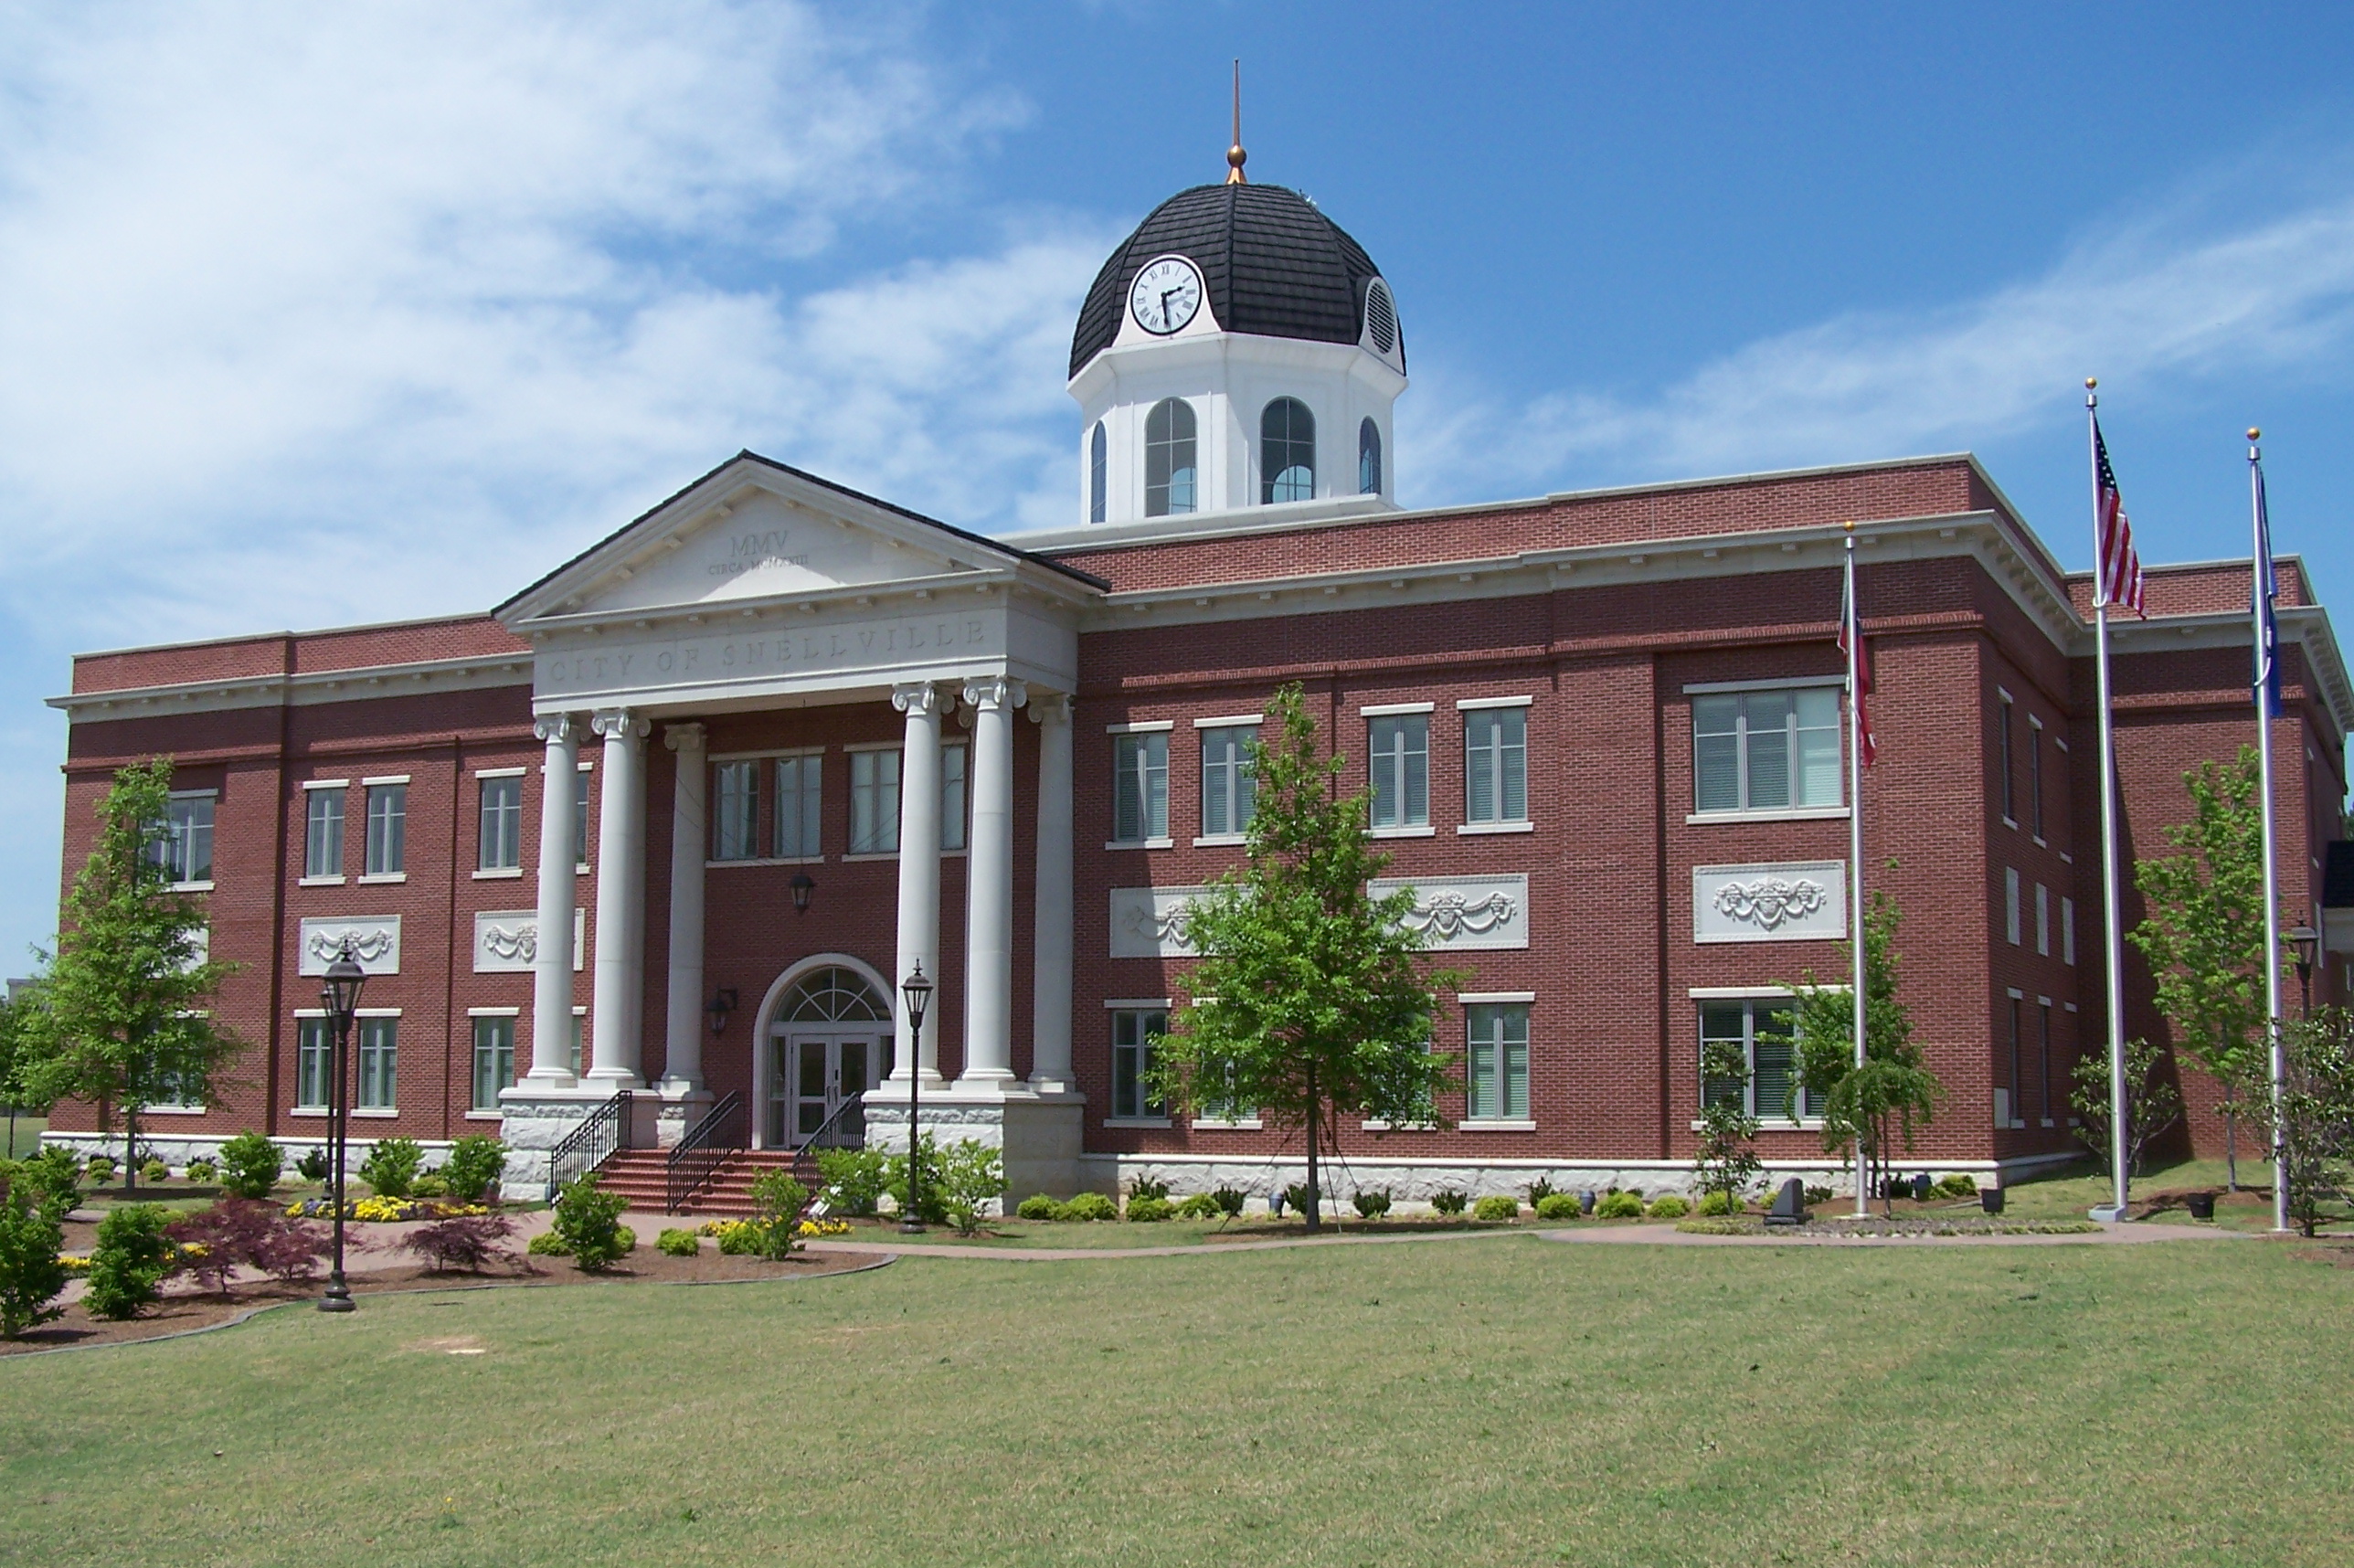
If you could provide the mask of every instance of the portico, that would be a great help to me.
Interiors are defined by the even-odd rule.
[[[731,1093],[744,1097],[750,1140],[763,1144],[810,1130],[769,1114],[786,1059],[765,1037],[707,1060],[713,980],[705,960],[714,937],[738,919],[743,873],[728,870],[715,886],[717,832],[739,857],[751,826],[715,821],[713,731],[773,717],[807,723],[819,709],[865,734],[878,707],[896,720],[897,747],[860,745],[833,766],[860,768],[852,807],[865,836],[837,855],[792,841],[779,806],[748,863],[810,874],[829,863],[868,876],[894,862],[891,950],[843,953],[885,978],[893,1014],[880,1044],[892,1070],[864,1096],[865,1136],[904,1149],[908,1075],[917,1074],[926,1127],[1002,1145],[1017,1192],[1075,1187],[1083,1105],[1070,1066],[1073,891],[1071,707],[1079,614],[1103,587],[1085,576],[746,454],[501,607],[500,619],[535,644],[534,714],[544,758],[529,1070],[501,1096],[504,1137],[518,1151],[552,1147],[592,1108],[625,1089],[658,1110],[665,1141]],[[898,981],[916,967],[942,977],[942,861],[961,853],[960,1072],[942,1075],[938,1007],[912,1061]],[[587,1048],[574,1068],[575,957],[570,941],[581,862],[574,790],[584,740],[594,737],[597,794]],[[1029,1075],[1016,1071],[1016,811],[1034,812],[1035,895],[1030,913]],[[659,937],[648,933],[650,747],[671,754],[666,916]],[[774,925],[774,967],[749,994],[770,996],[825,927]],[[664,978],[660,1072],[648,1091],[647,965]],[[1039,727],[1034,775],[1017,779],[1015,726],[1024,713]],[[944,724],[960,721],[970,732],[957,770],[944,771]],[[969,800],[969,821],[944,821],[944,782],[952,808]],[[769,1028],[767,1003],[738,1027]]]

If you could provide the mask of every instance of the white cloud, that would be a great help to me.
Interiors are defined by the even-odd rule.
[[[1854,313],[1744,346],[1646,399],[1555,390],[1514,411],[1470,382],[1440,373],[1426,425],[1406,416],[1416,472],[1428,494],[1466,497],[1607,475],[1608,481],[1795,466],[1982,445],[2072,404],[2087,372],[2111,385],[2174,381],[2224,371],[2316,363],[2344,353],[2354,321],[2354,202],[2338,194],[2291,213],[2220,232],[2192,233],[2200,214],[2190,209],[2084,242],[2041,276],[1953,308],[1927,313]]]

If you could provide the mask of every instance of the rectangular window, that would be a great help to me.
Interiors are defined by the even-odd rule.
[[[1121,734],[1114,736],[1115,782],[1115,816],[1113,839],[1125,843],[1168,838],[1168,734],[1158,732]]]
[[[589,842],[589,805],[592,774],[586,767],[577,767],[576,770],[574,798],[574,823],[573,828],[576,868],[584,871],[590,865]]]
[[[180,1072],[159,1064],[152,1076],[151,1094],[145,1104],[154,1107],[189,1110],[204,1109],[203,1099],[192,1083]]]
[[[1256,733],[1256,726],[1232,726],[1200,730],[1203,777],[1202,831],[1204,836],[1238,835],[1246,831],[1255,808],[1255,777],[1247,748]]]
[[[2052,1094],[2052,1005],[2048,999],[2039,999],[2040,1019],[2040,1054],[2039,1062],[2041,1084],[2039,1104],[2039,1116],[2042,1125],[2049,1126],[2053,1122]]]
[[[582,1073],[584,1065],[585,1013],[577,1008],[568,1018],[567,1055],[569,1069],[577,1077]]]
[[[713,818],[714,842],[712,858],[719,862],[758,859],[758,763],[747,760],[716,764]]]
[[[1464,713],[1466,759],[1466,821],[1470,823],[1526,821],[1526,710],[1523,706],[1468,709]]]
[[[2009,1107],[2013,1125],[2023,1124],[2021,1095],[2022,1018],[2023,998],[2015,992],[2009,998]]]
[[[2076,961],[2073,919],[2074,910],[2073,898],[2063,896],[2061,900],[2061,937],[2063,962],[2073,966]]]
[[[1999,697],[1999,756],[2001,773],[1999,794],[2005,821],[2014,826],[2017,822],[2013,735],[2014,704],[2007,694]]]
[[[815,858],[821,855],[822,786],[822,757],[815,755],[781,758],[776,762],[775,854],[779,859]]]
[[[170,881],[175,884],[209,883],[213,878],[213,850],[216,795],[208,791],[201,793],[174,794],[167,801],[164,820],[151,849],[154,862],[164,868]]]
[[[2040,841],[2045,838],[2044,800],[2042,758],[2044,750],[2041,724],[2031,715],[2028,738],[2029,755],[2030,805],[2033,837]]]
[[[1428,716],[1422,715],[1373,717],[1369,723],[1370,780],[1373,795],[1371,825],[1377,829],[1396,829],[1428,824]]]
[[[406,784],[368,785],[366,791],[366,829],[365,873],[371,875],[391,875],[405,872]]]
[[[2036,934],[2036,948],[2040,955],[2049,956],[2051,952],[2051,942],[2049,890],[2045,885],[2039,883],[2035,885],[2034,895]]]
[[[306,809],[305,877],[340,877],[344,872],[344,842],[347,790],[342,787],[307,790]]]
[[[358,1082],[355,1108],[387,1110],[396,1108],[395,1087],[397,1059],[397,1018],[387,1017],[365,1017],[356,1022]]]
[[[2019,872],[2013,868],[2005,868],[2005,884],[2006,933],[2008,942],[2014,946],[2022,945],[2022,915],[2021,881]]]
[[[1775,998],[1757,999],[1703,1001],[1701,1007],[1701,1035],[1704,1061],[1708,1044],[1721,1042],[1739,1048],[1750,1069],[1744,1108],[1747,1114],[1766,1120],[1819,1118],[1822,1103],[1799,1084],[1795,1012],[1788,1002]],[[1737,1086],[1729,1080],[1708,1080],[1702,1085],[1705,1103],[1717,1103],[1736,1097]]]
[[[1152,1060],[1151,1038],[1167,1031],[1167,1012],[1157,1010],[1114,1010],[1111,1014],[1113,1032],[1113,1102],[1110,1115],[1117,1118],[1154,1118],[1166,1115],[1166,1107],[1150,1095],[1149,1074]]]
[[[521,866],[522,777],[486,778],[480,781],[480,810],[478,870],[516,870]]]
[[[516,1021],[513,1016],[478,1017],[472,1020],[472,1108],[479,1111],[497,1111],[500,1107],[500,1092],[515,1082],[514,1070]]]
[[[901,754],[898,750],[873,750],[850,753],[852,786],[850,853],[894,853],[899,849]]]
[[[330,1102],[333,1039],[330,1021],[320,1016],[298,1019],[297,1042],[296,1108],[310,1110],[326,1110]]]
[[[960,851],[967,848],[968,790],[967,749],[961,746],[944,747],[941,753],[941,843],[944,851]]]
[[[1466,1005],[1467,1049],[1467,1119],[1526,1119],[1529,1116],[1529,1005],[1525,1003],[1480,1003]]]
[[[1696,812],[1761,810],[1839,806],[1842,801],[1840,688],[1824,685],[1702,695],[1693,700]]]

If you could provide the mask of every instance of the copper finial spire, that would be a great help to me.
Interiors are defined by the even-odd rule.
[[[1232,143],[1226,154],[1229,169],[1225,183],[1232,185],[1248,184],[1244,169],[1247,155],[1241,143],[1240,129],[1239,61],[1237,58],[1234,64],[1233,125]]]

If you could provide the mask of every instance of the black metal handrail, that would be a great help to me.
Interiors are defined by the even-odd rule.
[[[630,1148],[631,1091],[623,1090],[588,1112],[578,1126],[549,1151],[548,1196],[550,1202],[566,1183],[585,1172],[599,1169],[618,1150]]]
[[[856,1149],[864,1147],[865,1124],[862,1095],[844,1098],[824,1122],[794,1148],[791,1172],[815,1200],[820,1194],[821,1183],[817,1157],[819,1151],[827,1149]]]
[[[675,1213],[693,1193],[706,1184],[732,1150],[743,1147],[740,1126],[745,1100],[741,1091],[731,1091],[683,1136],[666,1156],[666,1212]]]

